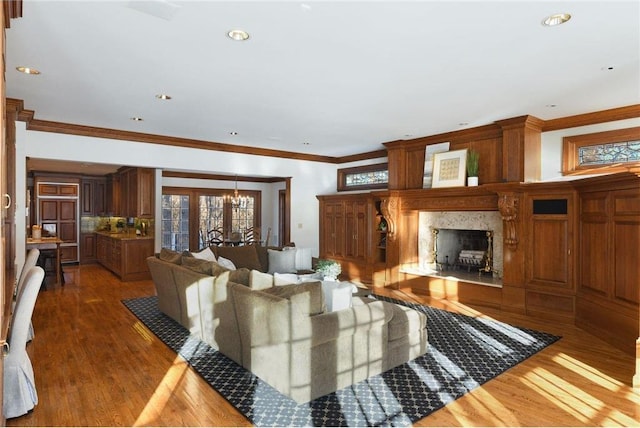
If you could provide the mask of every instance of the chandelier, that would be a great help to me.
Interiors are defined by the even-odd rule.
[[[225,202],[231,204],[232,208],[236,210],[241,208],[242,209],[246,208],[248,204],[249,198],[245,196],[240,196],[238,190],[238,183],[237,176],[236,174],[235,184],[235,188],[232,196],[228,194],[224,196]]]

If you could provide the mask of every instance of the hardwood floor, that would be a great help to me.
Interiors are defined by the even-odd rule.
[[[62,287],[50,286],[39,294],[33,318],[35,338],[28,346],[34,369],[39,402],[32,413],[7,421],[8,426],[245,426],[252,425],[137,320],[121,303],[122,299],[154,294],[152,281],[121,282],[109,272],[96,265],[76,267],[65,267],[66,284]],[[408,291],[377,290],[394,297],[411,300],[466,314],[491,317],[514,324],[562,335],[563,339],[458,400],[418,422],[417,426],[640,426],[640,393],[630,387],[635,362],[634,357],[612,348],[589,333],[573,327],[512,314],[413,295]]]

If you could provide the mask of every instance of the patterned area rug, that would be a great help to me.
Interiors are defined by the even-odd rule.
[[[257,426],[405,426],[410,425],[465,394],[560,339],[556,336],[485,319],[474,318],[434,308],[400,301],[381,296],[371,296],[379,299],[407,305],[427,314],[429,348],[426,354],[391,370],[305,404],[299,404],[279,392],[207,344],[190,336],[187,330],[158,310],[156,295],[122,301],[125,305],[163,342],[186,360],[209,384]]]

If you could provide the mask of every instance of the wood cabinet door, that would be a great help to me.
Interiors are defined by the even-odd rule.
[[[81,200],[81,205],[80,207],[82,216],[92,216],[95,214],[94,209],[94,205],[93,201],[94,197],[95,182],[92,180],[82,180],[81,185],[81,192],[80,196]]]
[[[154,206],[155,194],[155,173],[154,169],[142,168],[137,169],[137,210],[136,217],[149,218],[154,217],[155,205]]]
[[[344,239],[345,251],[344,256],[356,260],[364,261],[366,258],[368,238],[368,231],[367,227],[368,221],[367,217],[368,209],[368,205],[366,200],[358,200],[345,203],[345,228]]]
[[[93,195],[93,209],[94,215],[100,216],[106,214],[106,179],[97,179],[94,184]]]
[[[323,223],[323,236],[324,256],[331,257],[343,257],[345,250],[345,235],[344,212],[344,202],[328,202],[324,204]]]
[[[41,222],[54,222],[58,220],[58,203],[56,200],[52,200],[40,199],[39,204],[40,202],[39,211],[39,218]]]

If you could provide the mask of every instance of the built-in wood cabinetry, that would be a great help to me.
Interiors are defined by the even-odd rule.
[[[526,310],[528,314],[544,316],[546,318],[563,318],[571,322],[575,314],[575,286],[574,281],[575,237],[575,193],[572,188],[566,185],[547,185],[541,184],[534,187],[530,185],[525,195],[522,213],[525,227],[525,266]]]
[[[37,214],[35,222],[42,227],[44,235],[56,236],[63,241],[60,248],[62,262],[78,262],[78,246],[79,242],[78,227],[78,213],[79,189],[80,183],[79,179],[54,176],[39,175],[34,177],[37,202]]]
[[[145,168],[125,168],[118,171],[120,191],[120,216],[125,217],[152,218],[154,214],[155,178],[155,173],[153,169]]]
[[[350,194],[348,195],[338,195],[318,196],[320,211],[320,257],[332,259],[342,263],[343,277],[366,283],[378,282],[384,286],[384,272],[386,268],[383,260],[380,264],[380,258],[385,256],[380,250],[382,237],[378,229],[380,218],[379,211],[376,210],[376,199],[370,194]]]
[[[618,174],[606,177],[576,181],[579,198],[579,249],[578,254],[579,266],[577,277],[576,325],[596,334],[611,343],[629,352],[634,352],[634,341],[638,336],[638,324],[640,297],[640,264],[638,260],[638,252],[640,248],[640,184],[638,178],[631,174]]]
[[[80,200],[80,216],[100,216],[105,215],[107,211],[106,196],[106,178],[102,177],[84,177],[81,179]]]
[[[81,233],[80,238],[80,264],[86,264],[93,263],[97,262],[97,250],[96,233]]]
[[[98,262],[118,276],[123,281],[131,281],[136,280],[149,279],[150,275],[146,259],[150,256],[154,254],[154,242],[152,237],[132,237],[128,235],[102,233],[98,232],[96,235],[96,253]]]

